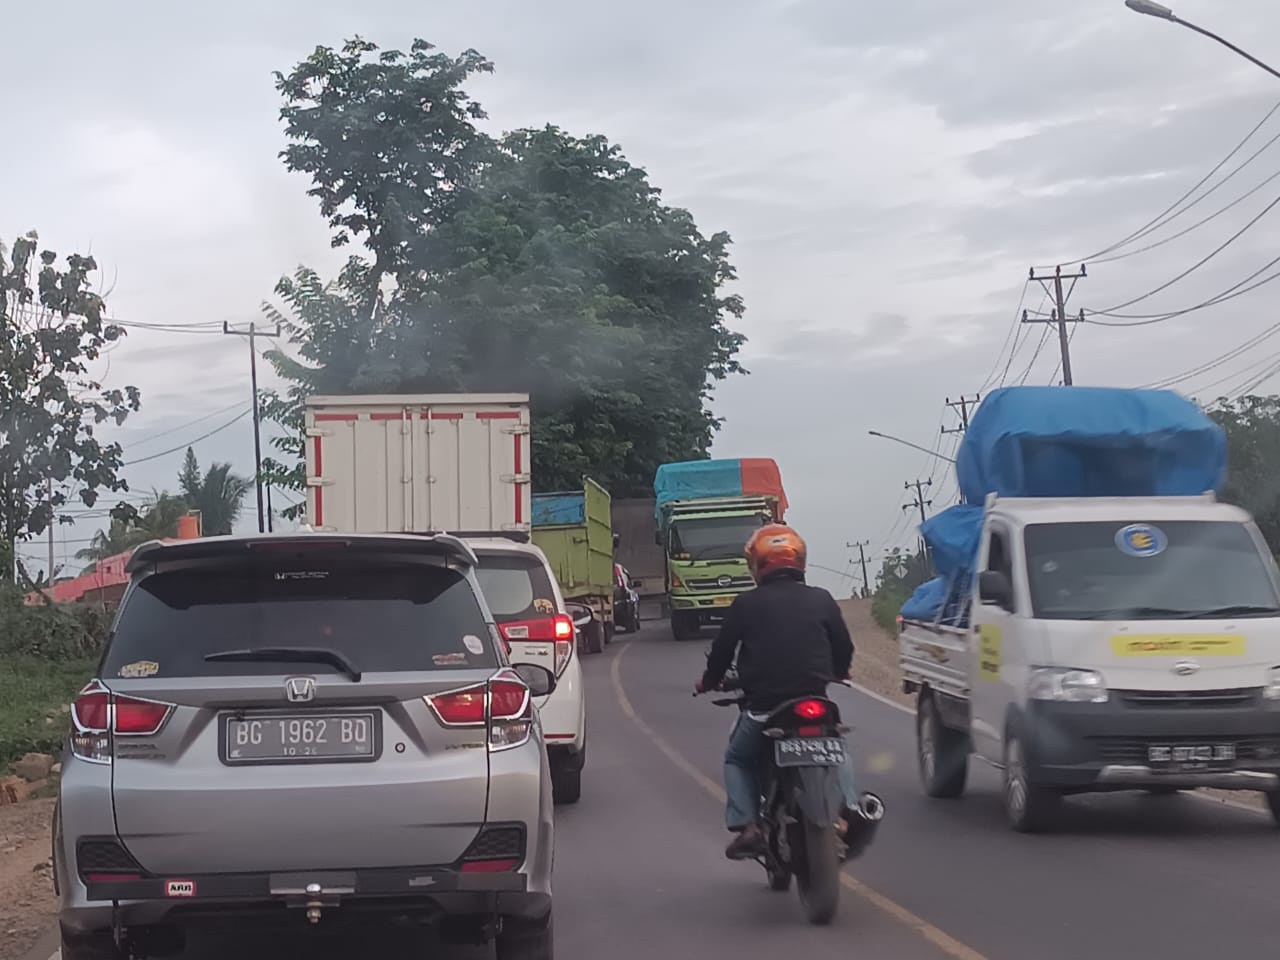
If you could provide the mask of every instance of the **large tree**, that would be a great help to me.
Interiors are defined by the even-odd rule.
[[[1251,396],[1230,400],[1221,400],[1208,410],[1209,415],[1222,426],[1227,437],[1228,473],[1223,499],[1243,507],[1252,514],[1273,553],[1280,554],[1280,396]]]
[[[253,481],[233,473],[230,463],[213,462],[203,475],[194,451],[189,447],[186,452],[183,468],[179,475],[179,485],[188,507],[200,513],[202,534],[206,536],[230,535],[242,511],[244,497],[253,486]]]
[[[490,64],[473,51],[450,59],[418,40],[407,56],[355,40],[338,52],[322,48],[279,81],[291,147],[283,154],[289,168],[310,174],[338,244],[361,235],[373,259],[354,258],[332,284],[304,268],[277,288],[284,309],[268,312],[288,330],[299,359],[273,355],[277,370],[291,384],[283,396],[268,397],[268,412],[291,429],[280,448],[297,457],[302,398],[313,392],[517,391],[530,393],[534,412],[533,467],[540,489],[574,488],[587,473],[621,496],[648,493],[658,463],[705,456],[718,423],[707,408],[712,384],[741,369],[735,358],[744,339],[726,324],[742,315],[742,302],[723,288],[733,277],[726,233],[703,237],[687,211],[665,205],[645,174],[603,137],[576,138],[555,127],[514,131],[495,141],[473,127],[484,111],[461,90],[464,81]],[[299,484],[297,460],[269,466],[273,482]],[[405,182],[436,184],[431,190],[404,188]]]
[[[150,540],[177,537],[179,518],[187,513],[189,508],[185,498],[165,492],[154,491],[141,510],[134,508],[111,518],[108,527],[97,530],[88,546],[76,552],[77,559],[92,561],[88,570],[99,561],[122,553]]]
[[[60,268],[58,254],[38,247],[38,235],[33,231],[16,240],[8,252],[0,244],[0,542],[6,555],[0,559],[0,580],[12,574],[12,544],[39,536],[56,520],[58,512],[73,495],[86,506],[94,506],[101,493],[128,490],[119,473],[123,465],[120,444],[100,442],[95,428],[108,421],[118,425],[140,406],[140,394],[135,387],[107,388],[92,375],[90,365],[101,357],[106,347],[124,336],[124,329],[106,320],[104,299],[91,289],[96,263],[93,258],[71,254]]]

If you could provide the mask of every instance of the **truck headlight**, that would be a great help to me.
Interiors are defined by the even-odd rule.
[[[1263,689],[1263,695],[1265,699],[1272,700],[1280,700],[1280,666],[1274,666],[1268,669],[1266,683]]]
[[[1065,702],[1104,703],[1108,701],[1108,691],[1101,675],[1095,671],[1079,669],[1039,668],[1031,672],[1027,695],[1032,699]]]

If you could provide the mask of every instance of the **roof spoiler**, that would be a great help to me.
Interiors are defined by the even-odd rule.
[[[176,541],[152,540],[139,545],[134,551],[125,569],[131,573],[145,566],[160,562],[228,558],[258,550],[280,549],[295,545],[302,547],[326,545],[362,551],[384,550],[404,546],[408,534],[371,535],[365,534],[350,536],[338,534],[303,533],[257,535],[245,537],[215,537]],[[470,546],[454,534],[432,533],[419,535],[445,557],[475,567],[479,560]]]
[[[530,532],[519,530],[456,531],[451,530],[442,535],[454,537],[464,540],[469,539],[500,538],[509,540],[516,543],[526,544],[531,541]],[[427,536],[440,536],[441,534],[428,532]]]

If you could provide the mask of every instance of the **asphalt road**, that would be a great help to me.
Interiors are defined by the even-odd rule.
[[[908,713],[854,691],[837,691],[854,731],[863,785],[883,796],[889,809],[875,846],[848,870],[839,917],[828,929],[806,926],[795,894],[769,893],[758,866],[725,861],[719,766],[732,712],[690,696],[708,641],[676,644],[663,623],[648,623],[637,637],[620,636],[604,655],[586,658],[590,752],[581,803],[558,811],[556,879],[557,952],[561,960],[628,960],[657,957],[774,958],[890,958],[894,960],[1076,960],[1080,955],[1199,960],[1216,953],[1269,956],[1280,936],[1273,890],[1280,835],[1262,815],[1186,797],[1111,796],[1070,800],[1059,832],[1044,836],[1019,836],[1007,830],[1000,811],[996,773],[975,764],[967,797],[960,801],[930,801],[921,794],[914,771],[912,722]],[[202,944],[188,955],[293,956],[299,944]],[[328,944],[308,956],[395,956],[402,945]],[[484,951],[453,951],[439,955],[458,960],[488,956]],[[30,960],[50,960],[48,945]]]

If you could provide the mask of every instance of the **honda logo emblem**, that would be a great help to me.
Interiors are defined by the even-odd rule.
[[[307,702],[314,698],[315,684],[314,679],[310,677],[290,677],[285,682],[285,692],[287,700],[294,703]]]

